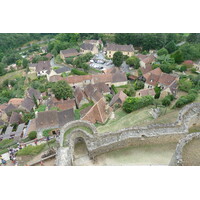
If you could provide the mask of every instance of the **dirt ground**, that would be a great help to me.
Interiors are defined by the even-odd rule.
[[[130,147],[115,151],[114,151],[97,156],[95,162],[94,162],[88,158],[87,154],[87,150],[86,150],[84,145],[80,144],[76,146],[75,153],[75,160],[74,165],[77,166],[110,166],[134,166],[143,165],[147,166],[152,165],[168,165],[175,151],[176,145],[176,143],[168,143],[170,144],[149,145],[138,147]]]

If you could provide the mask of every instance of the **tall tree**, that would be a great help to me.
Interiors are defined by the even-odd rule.
[[[118,67],[120,67],[122,65],[123,61],[123,56],[122,52],[118,52],[120,51],[116,52],[115,52],[113,56],[113,64]]]

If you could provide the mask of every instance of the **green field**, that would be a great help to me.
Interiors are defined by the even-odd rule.
[[[147,107],[133,112],[128,114],[124,112],[121,108],[116,111],[115,112],[115,117],[114,119],[110,119],[105,125],[99,125],[101,124],[96,125],[98,132],[102,133],[104,132],[108,132],[117,131],[124,128],[127,128],[135,126],[145,126],[154,123],[162,123],[160,124],[167,123],[171,123],[175,121],[177,119],[178,113],[180,109],[173,109],[167,108],[169,109],[162,108],[162,113],[163,113],[159,118],[155,119],[151,116],[149,112],[153,106],[149,106]]]
[[[24,70],[20,70],[8,73],[3,76],[0,76],[0,84],[4,83],[2,82],[5,81],[6,79],[11,80],[12,80],[16,78],[21,77],[23,76],[23,72],[26,70],[22,69]]]

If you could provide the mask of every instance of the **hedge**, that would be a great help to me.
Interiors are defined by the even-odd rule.
[[[154,101],[154,98],[151,96],[145,96],[140,98],[136,97],[128,97],[125,101],[123,105],[123,110],[128,113],[130,113],[131,112],[147,106],[150,105],[152,105]]]

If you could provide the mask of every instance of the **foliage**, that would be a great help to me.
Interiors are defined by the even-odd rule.
[[[34,112],[30,112],[28,113],[24,112],[22,116],[22,119],[25,124],[27,124],[29,121],[30,120],[35,118],[35,113]]]
[[[126,89],[123,91],[127,96],[131,96],[130,97],[135,95],[135,90],[134,86],[132,86],[128,89]]]
[[[44,112],[45,111],[47,106],[45,105],[38,105],[40,106],[36,109],[35,110],[35,111],[40,112]]]
[[[151,96],[145,96],[140,98],[136,97],[130,97],[126,98],[126,99],[123,105],[123,110],[128,113],[130,113],[131,112],[147,106],[150,105],[152,105],[154,101],[154,98]]]
[[[28,138],[31,140],[35,139],[37,136],[37,132],[36,131],[32,131],[28,134]]]
[[[189,91],[193,86],[193,85],[192,81],[186,78],[181,78],[179,81],[179,89],[186,92],[190,92]]]
[[[155,95],[155,99],[159,99],[161,91],[161,90],[160,86],[159,88],[157,84],[154,89],[154,90],[156,94]]]
[[[175,106],[175,107],[180,108],[187,104],[192,102],[196,99],[198,95],[196,91],[193,91],[191,90],[188,95],[184,96],[182,96],[176,101]]]
[[[73,64],[74,57],[69,57],[65,59],[65,62],[68,64]]]
[[[77,75],[85,75],[89,74],[85,72],[74,68],[72,69],[70,74]]]
[[[165,96],[162,100],[162,105],[166,107],[170,105],[172,100],[174,100],[174,96],[172,95],[169,95]]]
[[[24,156],[29,155],[33,156],[37,155],[42,152],[46,145],[47,144],[42,144],[35,146],[29,145],[26,147],[22,149],[17,152],[17,156]]]
[[[110,102],[113,96],[112,94],[106,94],[105,97],[107,102]]]
[[[72,98],[73,96],[73,91],[69,84],[65,81],[62,80],[57,82],[52,86],[52,89],[51,87],[52,91],[57,99],[63,99]]]
[[[47,137],[50,136],[50,131],[51,133],[52,129],[47,129],[43,131],[43,137]]]
[[[168,50],[165,48],[160,48],[162,49],[158,50],[157,55],[159,56],[163,55],[167,55],[168,54]]]
[[[115,86],[116,85],[111,85],[111,88],[116,95],[118,92]]]
[[[174,41],[169,41],[171,42],[167,43],[165,47],[169,53],[171,53],[177,50],[177,47]]]
[[[140,66],[140,62],[139,58],[135,56],[133,56],[129,57],[126,61],[126,64],[132,66],[134,66],[135,69],[138,69]]]
[[[122,65],[123,61],[123,56],[122,52],[118,51],[119,52],[115,52],[113,55],[113,64],[118,67],[120,67]]]
[[[183,62],[184,61],[184,57],[182,51],[178,50],[176,51],[172,54],[171,55],[172,58],[174,58],[175,62],[179,64]]]
[[[200,34],[198,33],[190,33],[188,37],[187,38],[187,42],[194,43],[200,43]]]
[[[80,56],[75,59],[74,58],[73,65],[74,65],[78,68],[83,68],[84,65],[82,65],[90,61],[93,56],[92,53],[87,53],[85,54]]]
[[[134,84],[135,90],[139,90],[144,88],[144,82],[139,80],[136,80]]]

